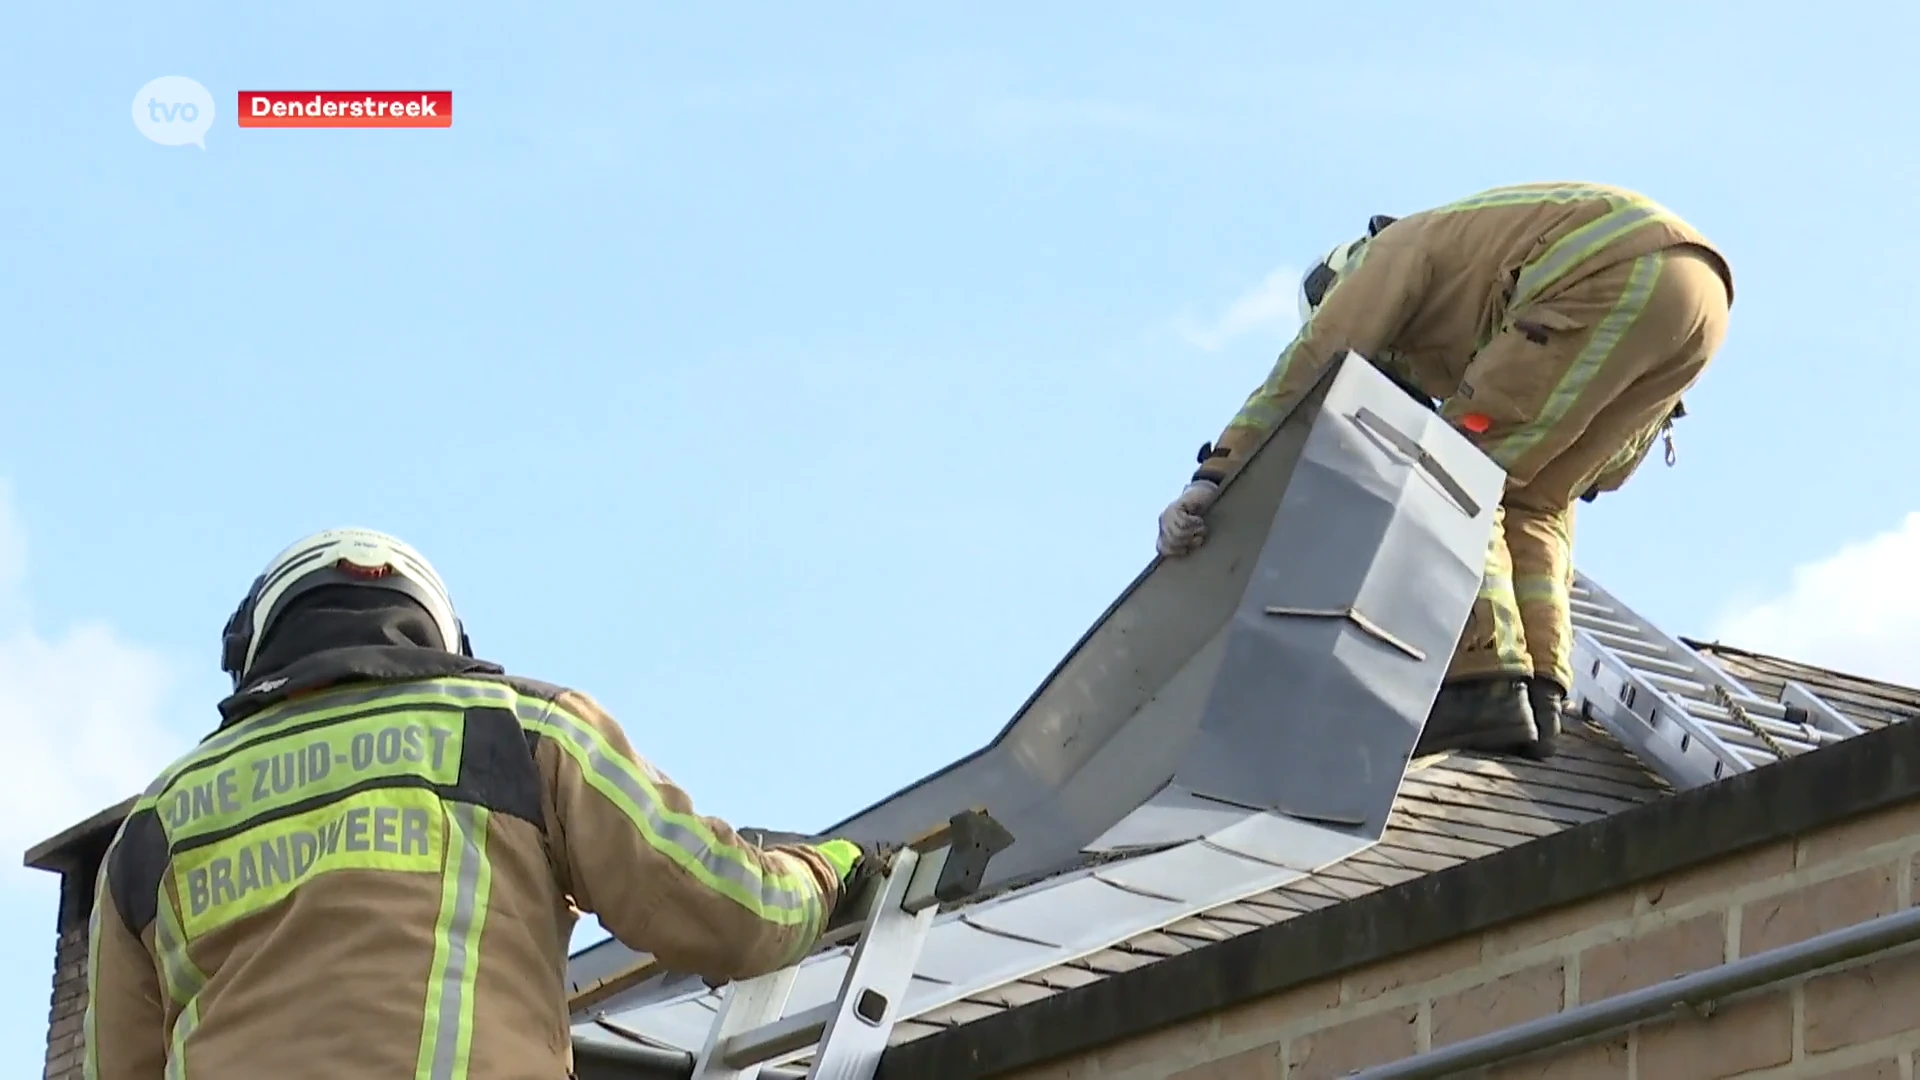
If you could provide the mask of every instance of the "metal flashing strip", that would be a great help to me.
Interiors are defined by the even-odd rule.
[[[1284,886],[1372,847],[1377,840],[1266,813],[1249,814],[1197,841],[1068,873],[937,917],[899,1015],[902,1021],[1092,954],[1208,910]],[[707,1040],[723,996],[703,987],[670,998],[625,1004],[618,995],[585,1017],[574,1018],[577,1043],[619,1045],[629,1042],[599,1031],[598,1019],[656,1045],[697,1051]],[[851,950],[844,947],[810,957],[797,971],[788,1000],[789,1011],[798,1012],[833,1000],[846,971]]]
[[[1708,783],[1848,738],[1862,729],[1806,687],[1789,682],[1779,701],[1765,698],[1702,655],[1647,621],[1583,575],[1576,574],[1572,598],[1574,635],[1575,703],[1670,783],[1682,789]]]

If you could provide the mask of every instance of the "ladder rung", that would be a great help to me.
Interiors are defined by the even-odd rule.
[[[1616,614],[1616,610],[1608,605],[1586,598],[1582,595],[1576,594],[1570,598],[1570,607],[1575,615],[1589,614],[1598,617],[1611,617]]]
[[[1670,674],[1660,671],[1647,670],[1639,672],[1648,682],[1670,694],[1690,699],[1702,698],[1709,693],[1707,687],[1697,680],[1686,676]]]
[[[1700,673],[1695,666],[1676,660],[1663,657],[1621,654],[1623,660],[1640,672],[1658,672],[1677,677],[1682,676],[1696,676]]]
[[[1664,657],[1671,651],[1663,644],[1646,640],[1636,635],[1623,635],[1610,633],[1606,631],[1587,631],[1604,645],[1617,652],[1623,651],[1656,657]]]
[[[1687,707],[1689,714],[1699,720],[1743,732],[1748,730],[1734,719],[1729,711],[1720,707],[1698,702],[1688,702]],[[1750,717],[1759,727],[1773,737],[1786,742],[1798,742],[1811,746],[1810,737],[1805,730],[1761,717]]]
[[[1573,625],[1582,629],[1619,635],[1638,635],[1638,628],[1632,624],[1608,617],[1575,612],[1571,619]]]
[[[1742,727],[1703,717],[1695,716],[1696,725],[1703,731],[1729,746],[1742,747],[1765,753],[1772,757],[1773,753],[1754,733]],[[1769,733],[1774,740],[1782,745],[1791,753],[1802,753],[1814,748],[1802,739]]]
[[[1798,732],[1802,729],[1798,724],[1785,720],[1786,710],[1783,704],[1762,699],[1743,699],[1736,696],[1734,701],[1743,708],[1749,716],[1764,722],[1767,726],[1790,732]],[[1702,708],[1713,710],[1717,715],[1730,716],[1730,712],[1713,697],[1710,688],[1703,687],[1700,692],[1688,696]]]
[[[1714,717],[1730,720],[1730,715],[1715,699],[1712,687],[1720,683],[1699,677],[1705,673],[1700,668],[1665,659],[1621,655],[1623,661],[1650,684],[1689,705],[1709,710]],[[1774,722],[1782,732],[1799,734],[1799,725],[1784,722],[1786,707],[1784,703],[1758,698],[1736,696],[1735,700],[1754,718]]]
[[[838,1001],[829,1001],[724,1040],[716,1051],[720,1060],[732,1068],[740,1068],[759,1063],[805,1048],[817,1043],[838,1010]]]

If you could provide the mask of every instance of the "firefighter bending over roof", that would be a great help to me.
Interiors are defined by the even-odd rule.
[[[1302,282],[1303,327],[1216,442],[1201,449],[1200,469],[1160,518],[1159,552],[1178,557],[1204,542],[1204,514],[1226,482],[1344,349],[1359,354],[1429,403],[1508,474],[1479,594],[1414,753],[1466,748],[1550,756],[1572,680],[1570,602],[1573,501],[1620,489],[1681,410],[1681,400],[1724,341],[1733,291],[1729,263],[1696,229],[1642,195],[1603,185],[1562,182],[1498,188],[1401,219],[1376,215],[1363,237],[1335,248]]]
[[[572,1061],[565,970],[576,904],[629,947],[654,954],[667,968],[717,982],[754,976],[798,961],[817,941],[843,897],[856,897],[882,858],[844,839],[757,848],[720,820],[696,815],[687,795],[634,751],[619,725],[585,694],[508,675],[474,656],[441,579],[417,553],[393,538],[357,529],[320,532],[285,550],[255,582],[224,631],[223,662],[236,692],[220,703],[221,727],[157,778],[136,803],[106,855],[92,918],[84,1074],[91,1080],[381,1077],[456,1080],[569,1076]]]

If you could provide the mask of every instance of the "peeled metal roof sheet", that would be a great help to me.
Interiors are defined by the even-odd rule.
[[[1189,558],[1155,563],[1128,589],[990,746],[828,831],[860,838],[899,839],[979,805],[1009,826],[1016,844],[996,859],[993,886],[1015,886],[937,919],[904,1013],[925,1013],[1112,947],[1130,937],[1286,884],[1364,850],[1380,838],[1414,741],[1474,596],[1503,476],[1459,436],[1361,360],[1351,358],[1319,385],[1225,491],[1210,517],[1210,542]],[[718,996],[697,983],[653,978],[596,1003],[590,1012],[652,1041],[697,1047]],[[840,949],[809,958],[790,1001],[795,1010],[832,998],[847,958]],[[609,942],[582,955],[573,979],[619,970],[625,948]],[[1112,851],[1121,843],[1151,845],[1131,855]],[[1268,614],[1276,606],[1309,614]]]

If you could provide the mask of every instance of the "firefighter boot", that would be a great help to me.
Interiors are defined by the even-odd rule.
[[[1528,696],[1538,738],[1518,751],[1521,755],[1533,760],[1546,760],[1555,754],[1567,704],[1567,694],[1554,680],[1541,676],[1535,676],[1528,680]]]
[[[1443,685],[1436,697],[1413,754],[1417,757],[1452,750],[1475,750],[1491,752],[1512,752],[1533,743],[1537,737],[1525,678],[1510,676],[1497,676]]]

